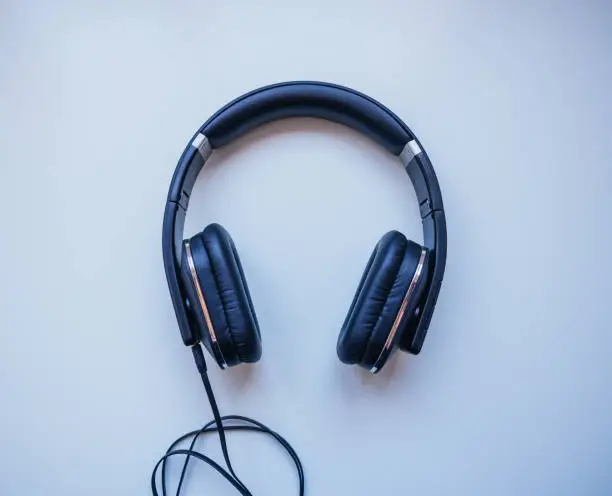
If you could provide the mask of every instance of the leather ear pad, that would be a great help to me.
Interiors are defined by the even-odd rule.
[[[406,239],[404,235],[396,231],[391,231],[384,235],[376,246],[368,262],[341,330],[337,345],[337,354],[342,363],[363,365],[368,368],[373,367],[381,352],[398,314],[403,300],[415,275],[423,249],[420,245]],[[423,270],[414,288],[404,312],[399,328],[398,337],[410,315],[414,312],[426,285],[426,275]],[[425,258],[424,267],[428,264]]]
[[[199,282],[221,352],[227,365],[232,366],[242,362],[250,363],[259,361],[262,351],[260,329],[242,267],[234,244],[228,232],[220,224],[210,224],[200,233],[191,238],[189,242],[194,263]],[[202,339],[210,339],[210,334],[203,318],[202,308],[198,308],[198,322],[204,325],[201,333]],[[186,284],[192,302],[198,302],[197,294],[193,294],[193,284]],[[185,248],[183,252],[182,271],[184,278],[186,271]],[[191,306],[200,307],[199,302]]]

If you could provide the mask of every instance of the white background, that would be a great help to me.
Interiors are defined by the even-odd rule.
[[[351,86],[383,102],[405,120],[423,142],[437,170],[447,211],[449,248],[445,282],[423,352],[420,356],[397,355],[377,377],[339,363],[335,353],[336,337],[367,258],[382,233],[395,227],[419,242],[422,238],[414,194],[398,162],[365,138],[339,125],[313,120],[288,120],[263,127],[215,155],[197,184],[187,222],[188,235],[216,220],[232,233],[244,265],[264,336],[264,357],[258,364],[210,374],[223,412],[250,415],[273,426],[292,442],[304,459],[308,495],[603,495],[612,493],[611,306],[612,56],[612,8],[604,2],[346,2],[326,0],[288,7],[288,2],[33,2],[1,2],[0,11],[0,182],[2,186],[0,316],[0,494],[5,495],[148,495],[151,467],[173,438],[211,418],[189,351],[181,343],[166,285],[161,257],[161,223],[167,188],[178,157],[192,133],[215,110],[238,95],[264,84],[293,79],[325,80]],[[246,434],[230,439],[235,467],[256,495],[297,495],[295,477],[287,458],[270,440]],[[185,494],[234,494],[229,486],[205,467],[191,470]],[[219,452],[215,440],[207,440],[211,454]]]

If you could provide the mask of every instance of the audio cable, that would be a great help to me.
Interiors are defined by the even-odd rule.
[[[158,489],[158,478],[161,484],[161,496],[168,496],[166,480],[167,459],[177,456],[184,456],[185,460],[183,464],[175,496],[180,496],[188,466],[192,458],[205,463],[210,466],[222,476],[243,496],[253,496],[253,494],[236,474],[232,466],[226,440],[226,431],[247,431],[263,433],[270,435],[285,449],[292,459],[297,471],[299,483],[299,496],[304,496],[304,474],[302,464],[295,450],[281,435],[259,422],[248,417],[236,415],[221,416],[211,384],[208,376],[206,363],[200,344],[191,347],[195,362],[202,380],[214,418],[200,429],[186,433],[174,441],[156,464],[151,475],[151,487],[153,496],[160,496]],[[211,458],[195,450],[196,443],[200,436],[214,432],[218,435],[226,467],[225,468]],[[191,438],[191,442],[188,449],[177,449],[177,445]],[[159,478],[158,471],[162,472]]]

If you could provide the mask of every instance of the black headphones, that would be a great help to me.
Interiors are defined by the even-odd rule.
[[[305,495],[305,479],[302,464],[296,451],[282,436],[262,423],[240,415],[221,415],[208,375],[201,344],[207,349],[221,368],[259,361],[262,352],[261,333],[237,250],[228,232],[218,224],[212,224],[188,240],[183,240],[183,229],[189,200],[197,175],[212,152],[259,125],[286,117],[318,117],[344,124],[369,136],[401,160],[416,191],[424,230],[424,247],[408,239],[396,230],[385,234],[376,246],[368,262],[340,332],[336,352],[343,363],[361,365],[374,373],[379,372],[395,349],[416,354],[421,350],[440,290],[446,259],[446,225],[440,189],[431,163],[420,143],[406,125],[387,108],[365,95],[341,86],[317,82],[287,82],[257,89],[232,101],[212,116],[193,136],[180,158],[170,185],[163,221],[163,254],[166,276],[184,344],[190,347],[215,419],[174,441],[155,466],[151,478],[152,495],[157,496],[160,482],[163,496],[167,495],[166,462],[170,457],[185,457],[176,493],[180,495],[190,458],[206,463],[227,480],[241,495],[252,496],[252,491],[239,479],[232,466],[225,437],[225,431],[254,431],[270,435],[282,445],[294,462],[298,476],[300,496]],[[213,432],[218,433],[226,468],[195,449],[198,437]],[[180,444],[191,438],[188,448],[179,448]],[[161,473],[161,482],[157,479],[158,469]]]
[[[400,158],[416,191],[423,225],[424,246],[415,243],[396,230],[385,234],[376,246],[368,262],[340,332],[337,344],[337,355],[343,363],[360,365],[374,373],[380,371],[395,349],[415,354],[420,352],[432,316],[443,278],[446,256],[446,225],[440,188],[432,165],[423,147],[407,126],[388,109],[370,97],[348,88],[322,82],[286,82],[257,89],[234,100],[215,113],[194,135],[180,157],[170,185],[163,221],[163,254],[166,277],[184,345],[195,347],[203,344],[221,368],[259,361],[262,353],[261,333],[237,250],[228,232],[219,224],[212,224],[188,240],[183,240],[183,228],[190,195],[199,171],[215,149],[224,146],[257,126],[286,117],[317,117],[344,124],[366,135]]]

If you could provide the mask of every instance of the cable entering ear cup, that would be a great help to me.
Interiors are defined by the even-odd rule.
[[[402,333],[407,332],[406,324],[414,312],[427,285],[428,252],[420,245],[409,240],[402,234],[397,231],[390,231],[382,237],[376,246],[367,264],[341,330],[337,344],[337,353],[340,360],[347,364],[357,364],[368,369],[379,370],[389,356],[381,356],[393,328],[398,332],[393,338],[393,349]],[[409,292],[409,298],[404,301]],[[401,314],[396,322],[401,309]]]
[[[251,363],[259,360],[262,352],[261,337],[259,326],[240,260],[234,244],[228,232],[220,224],[210,224],[202,231],[184,243],[181,261],[181,274],[190,302],[194,319],[200,329],[200,336],[209,351],[217,346],[222,357],[214,356],[220,366],[232,366],[242,363]],[[192,258],[197,278],[193,279],[193,273],[188,265]],[[198,286],[204,301],[199,297]],[[190,253],[186,250],[187,243]],[[216,344],[210,342],[216,339]]]

